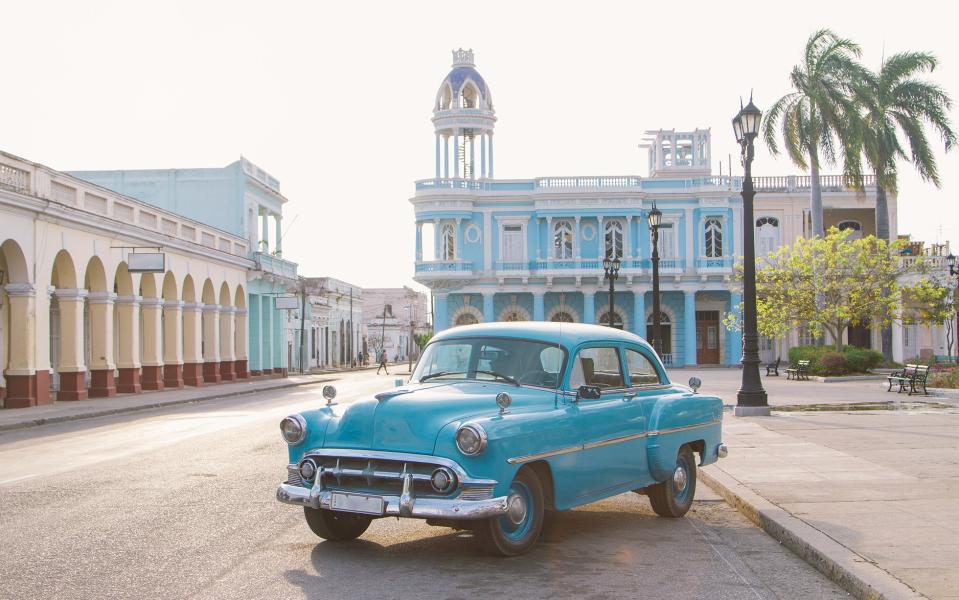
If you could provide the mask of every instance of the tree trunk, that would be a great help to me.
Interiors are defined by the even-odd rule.
[[[810,168],[810,210],[812,230],[811,231],[811,236],[815,236],[824,237],[822,195],[818,159],[814,153],[811,153]]]
[[[886,241],[890,241],[889,215],[886,190],[879,184],[880,180],[880,173],[875,173],[877,185],[876,205],[875,209],[876,231],[876,237]],[[893,361],[893,343],[892,326],[891,323],[882,327],[881,332],[881,349],[884,359],[887,363]]]

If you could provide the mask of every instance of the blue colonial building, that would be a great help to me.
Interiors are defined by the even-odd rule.
[[[659,241],[664,358],[669,365],[733,364],[741,360],[741,334],[725,330],[720,321],[740,302],[740,294],[731,287],[733,261],[741,245],[741,202],[738,179],[711,176],[710,131],[648,131],[649,177],[627,176],[550,177],[518,180],[495,180],[493,143],[496,118],[489,86],[475,69],[472,51],[455,50],[453,69],[440,85],[434,107],[436,146],[434,178],[417,181],[413,203],[416,221],[416,280],[433,289],[436,331],[463,324],[499,320],[546,320],[608,324],[610,310],[602,263],[604,256],[619,257],[622,265],[613,303],[613,324],[645,337],[652,313],[651,242],[646,215],[655,204],[664,214]]]

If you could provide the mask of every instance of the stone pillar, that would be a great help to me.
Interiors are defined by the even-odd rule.
[[[215,304],[204,304],[202,321],[203,335],[203,378],[206,383],[217,383],[221,382],[219,359],[220,361],[219,342],[219,306]]]
[[[449,179],[449,136],[444,134],[443,138],[444,150],[444,172],[443,177]]]
[[[163,341],[164,361],[163,374],[165,387],[178,389],[184,387],[183,374],[182,310],[184,302],[177,300],[164,300],[163,305]]]
[[[460,260],[462,256],[461,247],[463,238],[462,231],[462,218],[455,218],[455,231],[454,254],[454,260]]]
[[[476,179],[475,164],[475,137],[469,137],[470,155],[469,159],[470,163],[470,179]]]
[[[247,379],[250,375],[248,368],[248,341],[247,318],[248,311],[244,308],[237,308],[234,313],[235,323],[234,352],[235,358],[234,362],[235,368],[235,374],[237,379]]]
[[[440,134],[436,132],[435,137],[435,178],[438,179],[441,177],[441,159],[440,161],[441,145]]]
[[[282,231],[281,227],[282,221],[282,217],[279,213],[274,215],[275,225],[275,256],[280,257],[282,256]]]
[[[454,138],[453,136],[454,144],[454,154],[453,158],[454,162],[454,178],[459,178],[460,175],[459,170],[459,138],[458,131],[454,131]]]
[[[269,253],[269,228],[268,213],[259,215],[261,220],[261,230],[260,251],[264,253]]]
[[[633,294],[634,302],[633,313],[634,329],[634,333],[641,337],[646,338],[646,325],[645,292],[641,290],[635,290]]]
[[[89,393],[89,397],[112,397],[116,395],[117,391],[115,386],[114,373],[116,367],[113,361],[114,324],[113,311],[113,302],[115,294],[108,292],[90,292],[87,300],[90,311],[89,329],[90,339],[90,371],[91,377]]]
[[[481,177],[485,179],[487,176],[487,160],[486,156],[487,150],[486,140],[487,134],[483,133],[481,136]]]
[[[494,292],[487,292],[482,294],[483,300],[483,316],[484,322],[491,322],[495,321],[494,304]]]
[[[275,308],[275,299],[274,301],[272,314],[273,356],[273,373],[280,374],[285,378],[288,374],[288,365],[285,365],[287,356],[287,341],[286,330],[284,326],[285,316],[285,312]],[[351,351],[347,355],[347,364],[349,364],[350,354],[354,353],[352,344],[350,345]],[[347,339],[350,335],[350,332],[346,330]],[[356,327],[354,322],[353,330],[355,333]]]
[[[900,320],[892,320],[892,339],[893,361],[903,363],[905,358],[904,353],[904,339],[903,324]],[[950,319],[946,324],[947,327],[952,327],[955,323]],[[953,352],[956,352],[956,345],[954,340],[953,345]]]
[[[422,245],[422,223],[417,221],[416,226],[415,249],[415,260],[418,262],[423,260]]]
[[[140,327],[139,304],[142,299],[138,296],[120,296],[115,299],[115,309],[117,317],[118,339],[118,345],[116,349],[117,367],[120,376],[116,386],[118,393],[140,393],[142,388],[140,378]]]
[[[9,347],[8,366],[4,372],[6,383],[6,396],[4,406],[8,408],[19,408],[46,404],[50,404],[49,381],[49,371],[44,371],[42,375],[37,369],[36,358],[37,347],[36,338],[36,299],[34,286],[29,283],[9,283],[4,288],[7,294],[9,306]]]
[[[595,295],[593,290],[583,292],[584,308],[583,323],[590,324],[595,324]]]
[[[694,223],[694,212],[692,208],[686,208],[684,215],[686,240],[685,241],[685,271],[690,274],[696,272],[696,267],[697,259],[700,254],[704,255],[703,242],[698,240],[698,228],[696,223]],[[699,252],[695,251],[697,246],[699,247]],[[660,249],[660,255],[662,255],[662,249]]]
[[[263,295],[261,297],[260,330],[260,339],[261,341],[259,351],[261,355],[260,368],[262,374],[266,375],[273,373],[273,321],[272,317],[273,307],[273,296]]]
[[[492,179],[494,178],[494,163],[493,140],[493,133],[489,132],[489,168],[489,178]]]
[[[574,234],[573,244],[574,256],[578,261],[581,257],[581,217],[576,215],[575,219]]]
[[[193,387],[201,387],[204,382],[203,371],[204,359],[202,353],[203,334],[201,313],[204,305],[200,303],[186,303],[183,307],[183,376],[184,384]]]
[[[85,383],[86,369],[84,362],[84,303],[88,292],[84,289],[57,289],[55,293],[59,304],[60,334],[59,364],[57,370],[59,376],[60,388],[57,394],[57,401],[67,401],[84,400],[89,398]]]
[[[545,313],[544,292],[533,292],[533,313],[532,317],[534,321],[545,321]]]
[[[219,330],[219,341],[220,359],[219,370],[222,381],[232,381],[236,379],[236,375],[234,362],[235,358],[234,351],[235,344],[234,339],[235,330],[234,317],[235,308],[228,306],[224,306],[220,308]]]
[[[736,329],[729,332],[730,345],[727,351],[727,364],[732,365],[736,365],[741,361],[742,355],[742,330]],[[741,314],[740,305],[742,301],[742,294],[737,292],[730,292],[730,312],[739,315],[741,323]]]
[[[447,307],[448,295],[445,291],[441,293],[434,293],[434,301],[435,305],[434,312],[434,331],[438,333],[439,332],[449,328],[448,305]]]
[[[624,248],[624,259],[631,259],[633,255],[632,228],[632,215],[627,215],[626,217],[623,242]]]
[[[697,364],[696,339],[695,292],[694,290],[684,292],[684,298],[685,302],[683,319],[684,325],[684,364],[690,366]]]
[[[163,303],[162,299],[156,298],[143,298],[140,303],[140,311],[142,323],[142,344],[141,373],[140,382],[143,390],[159,391],[164,389],[163,374],[162,336],[163,336],[161,316]]]

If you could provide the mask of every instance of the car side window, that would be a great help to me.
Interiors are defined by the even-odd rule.
[[[638,351],[631,349],[627,349],[626,352],[627,363],[630,381],[630,385],[634,387],[646,385],[653,385],[661,383],[658,372],[655,367],[649,359]]]
[[[586,348],[580,351],[573,362],[572,370],[570,376],[570,389],[576,389],[583,385],[589,385],[596,386],[602,389],[613,389],[625,387],[618,350],[613,347],[599,347],[595,348]]]

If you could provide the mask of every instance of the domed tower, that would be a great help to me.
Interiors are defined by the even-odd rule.
[[[473,50],[453,50],[453,62],[452,69],[440,85],[435,99],[433,120],[436,138],[435,177],[472,179],[493,177],[493,131],[496,118],[489,89],[481,75],[475,69]]]

